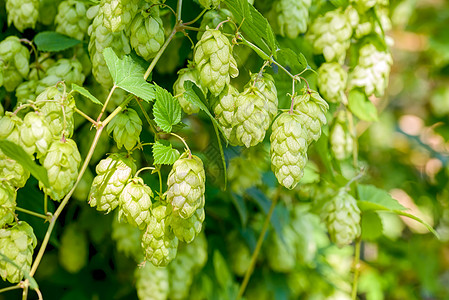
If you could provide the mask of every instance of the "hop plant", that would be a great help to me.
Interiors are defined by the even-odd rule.
[[[173,165],[172,169],[169,174],[167,183],[168,187],[166,194],[167,198],[166,198],[173,208],[173,212],[184,219],[191,217],[197,209],[204,205],[205,179],[205,173],[203,164],[200,158],[185,151]]]
[[[120,222],[118,218],[114,217],[112,224],[112,238],[116,243],[117,250],[123,253],[128,257],[133,259],[137,262],[141,262],[143,259],[143,251],[141,245],[140,245],[142,237],[143,232],[136,227],[130,224],[126,223]]]
[[[204,7],[208,9],[212,8],[213,9],[217,8],[220,4],[222,0],[199,0],[199,3]]]
[[[15,187],[19,188],[23,187],[30,176],[29,170],[25,169],[21,164],[7,156],[0,150],[0,178],[7,181]]]
[[[181,241],[187,243],[191,243],[195,238],[201,231],[203,222],[205,218],[204,203],[204,196],[203,198],[203,202],[201,206],[196,210],[192,216],[186,219],[182,218],[176,214],[171,214],[170,219],[170,225],[176,237]]]
[[[238,90],[231,85],[229,85],[223,92],[220,96],[218,101],[214,108],[214,112],[216,116],[218,122],[222,127],[224,134],[228,140],[232,145],[237,145],[239,142],[236,137],[235,120],[236,110],[237,112],[236,100],[239,95]]]
[[[1,181],[0,184],[0,228],[3,228],[7,224],[9,224],[13,222],[15,218],[16,196],[16,191],[12,185],[5,181]]]
[[[5,259],[0,260],[0,275],[3,280],[7,280],[12,283],[17,283],[21,281],[25,273],[29,273],[33,256],[33,251],[37,244],[37,240],[34,234],[32,227],[25,222],[21,221],[12,227],[4,229],[0,229],[0,252],[10,260],[14,262],[14,264],[8,263]]]
[[[197,38],[199,41],[207,28],[216,28],[222,22],[228,19],[233,17],[232,13],[226,9],[219,9],[215,10],[210,10],[205,13],[202,18],[200,26],[201,31],[198,31]],[[234,32],[234,27],[228,23],[224,23],[222,29],[223,27],[223,32],[231,34]]]
[[[307,25],[309,17],[309,8],[311,5],[312,0],[302,0],[298,1],[292,0],[280,0],[274,3],[274,8],[277,16],[277,20],[279,31],[282,36],[287,37],[293,39],[299,36],[298,35],[307,31]]]
[[[58,12],[55,19],[56,28],[55,31],[60,33],[82,41],[86,35],[89,24],[88,19],[86,15],[87,9],[85,2],[74,0],[64,0],[59,4],[58,8]]]
[[[314,20],[306,37],[310,42],[312,44],[314,53],[319,54],[323,54],[326,61],[331,62],[335,61],[341,64],[344,63],[346,52],[349,48],[350,44],[350,39],[352,35],[352,28],[350,20],[347,14],[344,13],[341,8],[336,10],[330,11],[319,17]]]
[[[27,152],[32,154],[36,153],[38,158],[45,156],[53,140],[53,136],[46,119],[40,113],[36,112],[30,112],[25,115],[22,125],[20,127],[20,134],[21,142]]]
[[[267,244],[268,246],[266,255],[270,268],[276,272],[280,272],[285,273],[291,272],[294,268],[297,261],[297,247],[296,243],[297,239],[297,235],[293,229],[290,225],[284,225],[282,228],[282,232],[283,240],[275,233],[277,232],[272,231],[268,238]]]
[[[96,167],[97,176],[93,180],[91,189],[89,195],[89,203],[91,207],[96,207],[96,210],[109,212],[117,207],[119,203],[119,197],[126,184],[136,170],[136,166],[132,160],[124,156],[123,154],[113,153],[107,158],[100,161]]]
[[[55,60],[49,57],[49,53],[45,53],[47,54],[42,54],[38,57],[37,61],[35,61],[29,65],[30,70],[28,75],[28,79],[37,81],[44,77],[49,67],[53,65],[55,62]]]
[[[271,167],[280,184],[289,189],[293,189],[298,183],[302,177],[305,165],[307,162],[307,153],[308,145],[307,141],[308,135],[304,125],[307,119],[305,121],[303,116],[296,113],[284,112],[275,120],[272,126],[272,133],[270,138],[271,144]]]
[[[54,137],[59,139],[62,135],[69,138],[73,135],[74,125],[74,119],[73,115],[75,106],[75,102],[73,96],[65,92],[61,92],[58,88],[53,86],[47,88],[37,96],[36,101],[35,100],[39,110],[45,118]]]
[[[22,33],[26,28],[34,28],[38,18],[39,12],[39,0],[6,0],[6,7],[8,18],[8,25],[14,24],[15,27]]]
[[[256,73],[251,75],[251,79],[246,86],[246,88],[254,87],[255,93],[265,100],[265,110],[267,110],[270,116],[270,122],[277,115],[278,109],[278,104],[277,91],[273,77],[269,74],[264,72],[262,73]]]
[[[37,90],[39,82],[36,80],[30,80],[20,83],[17,87],[15,93],[17,100],[18,105],[25,103],[29,100],[31,100],[32,101],[36,99],[37,95]]]
[[[140,300],[163,300],[167,299],[169,291],[169,276],[167,268],[161,267],[157,267],[151,264],[146,263],[144,267],[136,269],[135,274],[137,294]]]
[[[321,127],[326,124],[327,120],[325,115],[329,107],[326,101],[322,99],[318,92],[311,90],[304,89],[301,95],[294,96],[294,110],[298,112],[304,120],[303,126],[307,133],[307,143],[310,144],[313,140],[317,141],[321,135]]]
[[[151,211],[150,211],[152,204],[151,197],[154,196],[152,191],[150,187],[146,185],[140,177],[134,177],[128,182],[122,191],[119,197],[119,203],[120,207],[119,216],[119,220],[123,216],[128,223],[137,227],[142,230],[146,227],[150,220],[151,216]]]
[[[356,238],[360,235],[361,231],[360,223],[361,217],[361,212],[357,205],[357,201],[343,188],[338,191],[337,195],[330,199],[322,208],[321,217],[324,221],[328,229],[331,240],[341,247],[351,243]]]
[[[170,212],[165,204],[159,202],[159,205],[155,205],[152,210],[150,221],[142,238],[142,242],[141,244],[144,251],[145,259],[156,266],[166,266],[176,257],[178,245],[178,239],[171,230],[169,223],[169,214]]]
[[[51,145],[46,155],[40,158],[41,165],[47,169],[50,186],[46,187],[42,182],[39,182],[39,187],[54,200],[59,201],[68,193],[73,186],[78,176],[78,169],[81,159],[76,143],[70,139],[66,139],[64,140],[54,141]]]
[[[237,64],[232,54],[232,48],[228,39],[220,30],[210,29],[206,29],[206,31],[195,46],[194,51],[194,62],[199,72],[199,76],[201,84],[210,91],[213,95],[218,96],[230,82],[230,77],[237,77],[239,72],[238,71]]]
[[[226,239],[227,243],[227,248],[229,256],[230,264],[231,269],[236,275],[241,277],[244,276],[250,265],[251,259],[251,252],[248,246],[241,236],[237,230],[235,230],[230,232]]]
[[[103,23],[106,28],[112,32],[116,32],[124,30],[127,25],[130,24],[137,12],[139,5],[139,1],[135,0],[103,0],[100,5],[100,9],[103,11],[104,15]]]
[[[42,87],[40,91],[38,88],[37,92],[41,92],[44,87],[53,86],[60,81],[64,81],[67,86],[71,86],[72,83],[74,83],[81,86],[85,80],[85,76],[83,73],[83,67],[81,63],[76,59],[70,59],[62,58],[48,68],[45,75],[39,82]]]
[[[0,42],[0,61],[3,61],[0,65],[2,68],[3,78],[2,83],[5,88],[8,92],[12,92],[23,80],[27,78],[29,70],[29,62],[30,56],[29,52],[27,48],[21,44],[19,38],[15,36],[10,36]],[[14,0],[17,4],[21,4],[21,1]],[[13,0],[9,0],[9,2],[13,2]]]
[[[388,84],[388,80],[391,66],[393,61],[390,53],[386,51],[381,51],[377,49],[375,45],[367,43],[359,49],[359,55],[357,64],[349,75],[349,88],[361,88],[367,96],[373,95],[373,94],[379,97],[383,95]]]
[[[7,140],[16,144],[22,146],[21,142],[20,133],[20,128],[23,122],[17,115],[11,112],[6,112],[4,116],[0,117],[0,140]],[[32,151],[27,151],[28,154],[32,154]],[[23,149],[26,150],[28,149]]]
[[[162,20],[159,16],[159,11],[157,7],[152,9],[150,14],[146,13],[145,10],[135,15],[130,26],[130,42],[132,47],[138,55],[148,61],[156,55],[164,43],[165,39],[163,24]]]
[[[270,118],[270,114],[267,109],[267,99],[261,94],[257,88],[250,86],[243,91],[237,98],[235,103],[237,110],[236,110],[234,122],[236,139],[238,141],[237,145],[243,145],[248,148],[256,145],[263,141],[266,131],[269,127],[271,121]]]
[[[117,145],[118,149],[120,149],[124,146],[128,151],[132,150],[136,144],[140,142],[140,135],[142,128],[142,122],[139,116],[135,110],[130,108],[124,110],[111,120],[106,129],[109,134],[113,133],[113,137]]]
[[[88,248],[89,246],[87,238],[86,233],[79,228],[79,226],[73,223],[65,227],[62,235],[60,241],[60,246],[58,254],[59,262],[64,269],[70,273],[77,273],[87,264],[88,258]]]
[[[188,68],[184,68],[178,71],[178,77],[173,86],[173,92],[175,96],[178,100],[180,105],[185,113],[189,114],[198,113],[200,109],[194,104],[188,101],[183,95],[185,91],[184,86],[184,81],[192,81],[202,89],[204,94],[205,92],[199,83],[199,74],[197,70],[193,68],[189,67]]]
[[[353,150],[353,139],[347,125],[346,119],[344,111],[340,111],[337,116],[334,124],[330,132],[329,137],[329,141],[331,148],[331,150],[335,158],[339,160],[343,160],[349,157]]]
[[[317,70],[318,74],[317,83],[320,92],[327,101],[340,103],[345,101],[345,97],[344,92],[346,88],[347,81],[348,75],[346,71],[342,67],[339,63],[332,62],[330,63],[323,63]]]

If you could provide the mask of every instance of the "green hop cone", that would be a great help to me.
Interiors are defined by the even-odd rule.
[[[220,30],[210,29],[206,29],[206,31],[195,46],[194,51],[194,62],[199,72],[199,76],[201,85],[208,89],[213,95],[218,96],[230,82],[230,77],[237,77],[239,72],[238,71],[237,64],[233,56],[231,44],[228,39]]]
[[[197,70],[193,68],[189,67],[188,68],[184,68],[178,71],[178,77],[173,86],[173,92],[184,112],[188,114],[198,113],[201,110],[196,105],[188,101],[183,95],[185,91],[184,86],[184,81],[191,81],[201,88],[202,92],[206,94],[208,92],[203,89],[199,83],[199,74]]]
[[[297,37],[300,34],[306,32],[309,15],[309,8],[311,5],[312,0],[280,0],[274,3],[274,9],[277,16],[277,21],[280,35],[293,39]]]
[[[14,36],[10,36],[0,42],[0,61],[4,61],[0,66],[1,68],[3,64],[3,85],[8,92],[12,92],[23,80],[27,78],[29,70],[29,63],[30,55],[29,51],[26,47],[22,45],[18,37]],[[21,2],[16,0],[19,4]]]
[[[346,71],[342,67],[339,63],[332,62],[330,63],[324,63],[317,69],[318,75],[318,80],[317,84],[320,92],[327,101],[332,102],[342,103],[346,102],[346,100],[344,92],[346,88],[347,81],[348,75]]]
[[[15,265],[8,262],[4,259],[0,260],[0,276],[5,280],[7,280],[12,283],[19,283],[23,278],[25,273],[29,273],[33,256],[33,251],[37,244],[37,240],[34,234],[32,227],[25,222],[22,221],[10,228],[0,229],[0,253],[6,256],[9,260],[13,261]]]
[[[146,230],[142,238],[141,244],[144,251],[145,260],[149,261],[155,266],[166,266],[176,257],[178,245],[178,239],[171,230],[169,223],[169,216],[170,212],[167,208],[168,206],[160,202],[158,205],[153,206],[151,218]]]
[[[139,300],[166,300],[168,296],[169,290],[169,276],[167,268],[163,267],[157,267],[146,262],[145,266],[136,269],[135,273],[136,287],[137,293]]]
[[[65,81],[66,86],[70,87],[72,83],[82,86],[85,79],[85,75],[83,73],[83,67],[81,63],[76,59],[70,59],[62,58],[48,68],[45,75],[39,82],[42,87],[40,91],[38,88],[37,92],[41,92],[44,87],[52,86],[56,85],[60,81]]]
[[[241,277],[245,275],[250,265],[251,259],[251,251],[247,244],[238,231],[235,230],[230,232],[226,239],[227,243],[227,248],[229,256],[230,266],[232,270],[236,275]]]
[[[104,15],[103,23],[106,28],[112,32],[118,32],[125,29],[131,22],[133,18],[136,14],[139,6],[139,0],[102,0],[99,8],[103,11]]]
[[[135,16],[130,26],[130,42],[132,47],[138,55],[148,61],[156,55],[161,48],[165,41],[165,34],[162,20],[159,16],[159,9],[156,7],[151,10],[151,14],[149,14],[144,10]]]
[[[39,12],[39,0],[6,0],[6,7],[8,18],[8,25],[14,24],[15,27],[22,33],[26,28],[34,28],[38,18]]]
[[[81,1],[73,0],[64,0],[59,4],[58,8],[58,12],[55,19],[56,28],[55,31],[68,36],[82,41],[87,33],[87,30],[89,25],[89,21],[86,15],[87,7],[85,3]]]
[[[346,52],[349,48],[350,44],[350,39],[352,35],[352,28],[349,16],[344,13],[341,8],[327,12],[314,20],[306,36],[312,45],[314,53],[319,54],[323,54],[326,61],[329,62],[335,61],[343,65],[346,56]]]
[[[28,75],[28,79],[37,81],[45,76],[45,74],[49,67],[51,67],[55,62],[55,60],[49,57],[49,53],[44,53],[44,54],[39,55],[37,63],[35,60],[34,62],[30,64],[30,71]]]
[[[39,187],[55,201],[60,201],[72,188],[78,176],[78,169],[81,161],[81,157],[76,144],[74,140],[68,139],[63,140],[57,140],[52,143],[45,156],[40,158],[40,162],[47,170],[50,187],[45,187],[42,182],[39,182]]]
[[[3,228],[7,224],[12,223],[15,219],[16,195],[16,191],[12,185],[5,181],[0,183],[0,228]]]
[[[205,8],[209,9],[212,8],[212,9],[217,8],[220,4],[222,0],[198,0],[201,5]]]
[[[329,200],[322,208],[321,217],[325,223],[332,241],[338,245],[336,246],[342,247],[349,244],[360,235],[361,231],[360,223],[361,217],[361,212],[357,205],[357,201],[343,188],[338,191],[338,194]]]
[[[224,134],[229,141],[233,145],[237,145],[239,142],[236,137],[236,130],[234,126],[235,121],[235,117],[237,109],[236,102],[239,93],[237,89],[230,85],[223,92],[220,96],[218,101],[214,108],[214,112],[216,116],[217,121],[222,127]]]
[[[193,215],[185,219],[181,217],[175,213],[171,214],[170,219],[170,225],[176,237],[181,241],[187,243],[191,243],[195,238],[201,231],[203,222],[205,218],[204,203],[204,195],[202,198],[203,202],[201,206],[195,211]]]
[[[275,120],[272,126],[272,133],[270,138],[271,144],[271,167],[280,184],[289,189],[293,189],[298,183],[302,177],[304,169],[308,159],[307,154],[308,145],[307,140],[307,133],[304,127],[304,118],[300,115],[294,112],[295,113],[284,112]]]
[[[203,164],[200,158],[194,155],[189,155],[186,151],[173,165],[172,169],[169,174],[167,183],[168,187],[166,194],[167,196],[167,200],[173,208],[173,212],[185,219],[191,217],[197,209],[204,205],[205,179],[205,173]]]
[[[349,157],[353,150],[353,139],[347,125],[346,114],[345,116],[345,111],[340,111],[337,116],[333,125],[330,131],[329,138],[330,147],[333,154],[335,158],[339,160],[343,160]]]
[[[143,259],[143,253],[141,245],[140,245],[142,237],[143,232],[136,227],[127,223],[120,222],[118,218],[114,217],[112,224],[112,239],[116,242],[116,246],[117,250],[123,253],[128,257],[133,259],[137,262],[141,262]]]
[[[301,95],[294,96],[294,110],[298,112],[304,120],[303,127],[307,133],[307,143],[310,144],[313,140],[317,141],[321,135],[321,127],[327,123],[326,117],[326,113],[329,107],[327,103],[316,91],[304,89]]]
[[[20,133],[20,128],[23,122],[17,115],[11,112],[6,112],[4,116],[0,117],[0,140],[7,140],[16,144],[17,145],[22,146],[21,142]],[[30,151],[26,151],[29,149],[23,149],[30,155],[34,152]]]
[[[119,198],[121,193],[128,181],[135,172],[136,170],[136,166],[131,158],[127,158],[123,154],[113,153],[107,158],[100,161],[96,167],[97,176],[93,180],[91,189],[89,195],[89,203],[91,207],[95,207],[100,211],[105,211],[108,213],[119,205]]]
[[[113,118],[106,128],[108,133],[109,134],[113,133],[113,137],[117,145],[118,149],[120,149],[124,146],[128,151],[132,150],[136,144],[140,142],[140,135],[142,128],[142,122],[139,116],[135,110],[130,108],[127,108]]]
[[[87,264],[88,258],[89,243],[88,242],[86,233],[81,229],[74,222],[64,228],[60,241],[60,246],[58,254],[59,262],[64,269],[70,273],[74,274],[77,273]]]
[[[270,122],[277,115],[278,109],[278,102],[277,91],[273,77],[269,74],[264,72],[265,73],[256,73],[251,75],[251,79],[245,87],[248,88],[254,86],[255,93],[265,100],[265,110],[269,112],[270,118]]]
[[[18,85],[16,89],[15,94],[17,98],[17,103],[20,104],[18,105],[26,103],[29,99],[30,100],[32,101],[36,99],[37,95],[37,90],[39,82],[36,80],[27,80],[29,81],[25,81]]]
[[[16,161],[12,159],[7,156],[0,150],[0,179],[5,180],[15,187],[19,188],[23,187],[30,176],[30,172],[26,169],[20,164]]]
[[[349,85],[350,89],[359,87],[364,90],[365,94],[369,96],[374,94],[379,97],[383,95],[388,84],[388,80],[391,66],[393,61],[390,53],[386,51],[380,51],[372,44],[369,43],[362,46],[359,50],[359,55],[357,64],[353,70],[349,73]]]
[[[263,141],[263,140],[271,122],[270,115],[267,109],[268,107],[266,98],[254,87],[249,87],[237,97],[235,104],[237,108],[235,115],[234,121],[236,140],[238,141],[237,145],[243,145],[248,148],[256,145]]]
[[[53,136],[46,119],[40,113],[36,112],[30,112],[25,115],[22,125],[20,127],[20,134],[21,142],[27,150],[27,152],[36,153],[38,158],[45,156],[53,140]]]
[[[271,231],[267,243],[268,244],[266,256],[268,260],[268,263],[271,269],[276,272],[287,273],[293,271],[294,268],[297,262],[297,246],[296,248],[297,234],[290,225],[284,225],[282,229],[282,239],[277,235],[275,231]]]
[[[216,28],[222,22],[228,19],[233,17],[232,13],[226,9],[219,9],[215,10],[210,10],[205,13],[202,18],[200,26],[201,31],[198,32],[197,36],[197,40],[200,40],[204,32],[207,28]],[[228,22],[223,24],[223,32],[226,33],[233,34],[235,30],[234,29],[233,25]]]
[[[128,182],[122,191],[119,197],[119,203],[120,207],[119,216],[119,220],[123,216],[128,223],[137,227],[142,230],[146,227],[150,220],[151,216],[151,209],[152,203],[151,199],[154,195],[150,187],[146,185],[140,177],[134,177]]]

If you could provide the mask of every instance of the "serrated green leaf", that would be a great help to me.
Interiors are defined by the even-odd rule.
[[[178,150],[172,148],[172,146],[168,141],[162,140],[160,140],[155,142],[153,146],[153,150],[154,164],[161,164],[170,165],[172,164],[179,158],[180,154]]]
[[[153,108],[153,112],[155,119],[157,125],[165,132],[170,133],[174,125],[178,124],[181,120],[181,108],[178,101],[166,90],[156,85],[155,88],[156,100],[155,104]]]
[[[6,140],[0,140],[0,148],[5,155],[16,161],[20,164],[27,170],[37,179],[43,183],[46,187],[50,188],[50,184],[48,178],[47,171],[44,167],[37,165],[23,149],[18,145],[10,141]]]
[[[233,280],[232,275],[228,267],[227,263],[220,252],[216,249],[214,252],[213,257],[213,262],[215,274],[217,280],[222,289],[226,289],[232,286]]]
[[[133,94],[147,102],[152,102],[155,98],[155,94],[154,85],[147,82],[144,78],[145,70],[138,62],[134,61],[130,55],[126,55],[120,60],[112,48],[106,48],[103,52],[104,57],[109,70],[113,79],[115,85],[128,92]]]
[[[45,52],[56,52],[64,50],[72,47],[81,43],[81,41],[56,32],[50,31],[44,31],[37,34],[34,38],[34,42],[37,46],[37,50]]]
[[[353,114],[357,116],[359,119],[367,121],[377,121],[378,119],[377,109],[374,105],[367,97],[364,93],[357,89],[350,90],[348,97],[348,102],[349,108]]]
[[[291,70],[294,74],[299,73],[308,67],[308,65],[307,61],[305,57],[302,53],[297,53],[292,50],[288,48],[282,48],[284,49],[280,49],[277,53],[278,60],[280,64],[281,64],[285,67],[286,66],[290,67]]]
[[[378,214],[378,213],[370,211],[369,212],[363,213],[361,217],[361,236],[363,240],[372,241],[382,236],[383,230],[383,225],[381,219]]]
[[[103,103],[100,101],[94,96],[86,89],[74,83],[72,83],[72,87],[71,85],[72,90],[77,92],[79,93],[93,102],[93,103],[103,106]]]
[[[406,208],[400,204],[397,200],[393,199],[388,192],[371,185],[366,185],[358,184],[358,194],[359,198],[358,205],[361,210],[365,212],[369,211],[384,210],[390,211],[397,210],[405,210]]]

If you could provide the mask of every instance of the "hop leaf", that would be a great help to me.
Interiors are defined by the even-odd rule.
[[[188,114],[198,113],[201,109],[186,99],[183,95],[185,91],[184,84],[185,81],[191,81],[198,85],[199,81],[199,74],[197,70],[192,68],[185,68],[178,71],[178,77],[173,86],[173,92],[184,112]],[[207,92],[202,88],[203,93]]]
[[[153,193],[150,187],[144,184],[143,180],[139,177],[135,177],[128,182],[122,191],[119,198],[120,209],[119,214],[119,220],[123,214],[127,222],[141,229],[145,228],[149,222],[151,213],[150,211],[152,204],[151,197],[153,197]]]

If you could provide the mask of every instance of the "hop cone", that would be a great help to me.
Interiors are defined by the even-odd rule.
[[[33,251],[37,244],[37,240],[34,234],[32,227],[22,220],[21,222],[10,228],[4,229],[0,229],[0,252],[14,262],[17,266],[7,262],[4,259],[0,260],[0,274],[3,280],[7,280],[12,283],[17,283],[22,280],[24,272],[29,273],[33,256]]]
[[[177,214],[171,214],[170,219],[170,225],[176,237],[181,241],[187,243],[191,243],[195,238],[201,231],[203,222],[205,218],[204,203],[204,195],[202,198],[202,203],[200,207],[195,211],[193,215],[185,219],[181,217]]]
[[[115,216],[112,225],[112,238],[116,243],[117,250],[123,253],[128,257],[133,259],[137,262],[141,262],[143,259],[143,253],[141,245],[140,245],[142,237],[142,231],[136,227],[130,224],[121,222]]]
[[[12,185],[5,181],[0,182],[0,228],[2,228],[7,224],[11,224],[14,220],[15,215],[16,199],[16,191]]]
[[[167,205],[161,204],[153,208],[151,218],[146,230],[142,238],[142,248],[144,249],[145,259],[149,261],[156,266],[166,266],[176,257],[178,245],[178,240],[171,230],[168,222],[169,220],[169,215],[170,211],[167,209]]]
[[[285,37],[291,38],[292,39],[296,38],[300,34],[306,32],[307,28],[307,24],[309,16],[309,8],[311,4],[312,0],[280,0],[274,3],[274,8],[277,16],[277,20],[280,34]]]
[[[208,9],[213,8],[211,9],[217,8],[222,0],[198,0],[200,4],[204,7]]]
[[[289,189],[293,189],[302,177],[304,168],[307,161],[307,151],[308,147],[307,138],[307,133],[304,127],[305,120],[301,115],[294,113],[284,112],[275,120],[272,126],[272,133],[270,138],[271,144],[271,167],[280,184]]]
[[[226,237],[228,253],[229,254],[230,266],[232,270],[236,275],[241,277],[244,276],[250,265],[251,259],[251,252],[248,246],[237,230],[234,230]]]
[[[29,52],[27,48],[21,44],[19,38],[15,36],[10,36],[0,42],[0,61],[4,61],[0,66],[3,70],[3,85],[8,92],[11,92],[21,83],[23,79],[26,79],[29,71],[29,62],[30,56]],[[14,1],[20,4],[21,1],[16,0]]]
[[[83,73],[83,66],[78,60],[74,59],[70,59],[62,58],[48,68],[46,72],[45,77],[40,80],[40,85],[44,87],[53,86],[60,81],[64,81],[67,86],[71,86],[72,83],[82,86],[85,79],[85,75]],[[37,91],[39,92],[43,91],[38,89]]]
[[[178,77],[173,86],[173,93],[177,98],[179,102],[180,106],[181,106],[185,113],[189,114],[198,113],[200,109],[195,105],[185,99],[184,95],[183,95],[185,91],[184,86],[184,81],[192,81],[202,89],[204,94],[208,92],[203,90],[199,83],[199,74],[197,70],[189,67],[190,68],[184,68],[178,71]]]
[[[90,8],[87,12],[88,17],[96,16],[88,29],[88,33],[90,37],[88,48],[92,63],[92,72],[95,78],[103,87],[108,88],[112,86],[112,78],[103,56],[103,52],[105,48],[111,47],[119,57],[123,56],[125,54],[129,54],[131,50],[129,44],[129,42],[123,31],[113,32],[104,25],[105,16],[103,10],[96,6]]]
[[[221,31],[208,28],[201,38],[195,46],[194,51],[194,62],[199,72],[199,76],[201,84],[208,89],[213,95],[218,96],[229,83],[230,81],[230,77],[234,77],[238,76],[237,64],[232,54],[232,48],[228,39]]]
[[[60,0],[39,0],[39,11],[38,22],[39,22],[47,26],[52,26],[56,15],[57,15],[58,6],[60,2]]]
[[[39,12],[39,0],[6,0],[6,7],[8,18],[8,26],[14,23],[14,25],[21,33],[27,28],[34,28],[38,18]]]
[[[278,104],[277,91],[273,77],[267,73],[258,74],[260,73],[256,73],[251,75],[251,79],[246,86],[246,88],[253,86],[255,93],[265,100],[265,110],[269,112],[270,118],[270,122],[277,115],[278,109]]]
[[[140,135],[142,128],[142,122],[139,116],[136,111],[130,108],[126,109],[113,118],[106,128],[108,133],[109,134],[113,133],[113,137],[117,145],[118,149],[121,149],[123,146],[129,151],[135,147],[136,143],[140,142]]]
[[[135,16],[130,26],[130,42],[132,47],[139,56],[143,57],[147,61],[154,57],[160,49],[164,43],[165,39],[163,24],[162,20],[159,16],[159,11],[155,7],[150,15],[144,11],[143,11]]]
[[[11,112],[6,112],[4,116],[0,117],[0,140],[7,140],[16,144],[22,146],[21,142],[20,133],[20,128],[23,122],[19,117]],[[30,155],[34,152],[30,151],[26,151],[29,149],[23,149]]]
[[[49,58],[48,52],[47,54],[41,54],[38,58],[38,64],[35,60],[34,62],[30,64],[30,71],[28,77],[29,80],[35,80],[37,81],[45,76],[45,74],[49,67],[53,65],[56,62],[51,58]]]
[[[268,245],[266,254],[270,268],[274,271],[277,272],[287,273],[293,270],[297,261],[297,246],[296,248],[297,235],[291,226],[287,225],[283,225],[282,232],[283,240],[275,233],[277,232],[272,231],[268,238]]]
[[[354,69],[350,72],[349,79],[349,87],[352,88],[358,87],[362,88],[367,96],[373,95],[374,94],[379,97],[383,95],[388,83],[389,74],[392,63],[392,58],[390,53],[385,51],[380,51],[372,44],[366,44],[360,48],[359,53],[358,62]]]
[[[86,233],[79,228],[80,227],[73,223],[63,228],[65,229],[63,233],[60,240],[60,246],[58,254],[59,262],[64,269],[70,273],[77,273],[87,264],[88,258],[88,248],[89,246],[87,238]]]
[[[332,62],[330,63],[323,63],[317,71],[318,73],[318,80],[317,84],[320,92],[327,101],[340,103],[345,101],[344,91],[346,88],[348,74],[342,67],[339,63]]]
[[[128,182],[122,191],[119,198],[120,209],[119,214],[119,220],[123,214],[126,221],[130,224],[136,226],[141,230],[145,228],[149,222],[151,217],[150,214],[151,214],[150,210],[152,205],[151,197],[153,197],[153,193],[150,187],[146,185],[140,177],[135,177]]]
[[[69,138],[73,135],[74,125],[74,119],[73,115],[74,111],[75,103],[73,96],[64,92],[60,92],[57,87],[48,87],[36,97],[36,102],[40,112],[45,118],[54,137],[59,139],[63,135]]]
[[[89,195],[89,203],[91,207],[97,207],[97,210],[109,212],[117,207],[119,203],[119,197],[126,184],[136,170],[136,166],[130,158],[126,158],[123,154],[113,153],[107,158],[100,161],[96,167],[97,176],[93,180],[91,189]]]
[[[104,15],[103,23],[106,28],[112,32],[118,32],[125,29],[126,26],[131,23],[132,19],[136,15],[139,5],[139,0],[102,0],[99,8],[103,11]]]
[[[340,9],[330,11],[314,20],[306,37],[312,44],[314,53],[319,54],[323,54],[326,61],[329,62],[335,61],[341,64],[344,63],[346,52],[349,48],[350,44],[350,39],[352,35],[352,29],[349,17]]]
[[[238,96],[235,104],[237,108],[234,121],[236,140],[238,141],[237,145],[243,145],[248,148],[257,145],[264,139],[266,131],[269,127],[271,121],[270,118],[270,114],[267,109],[267,101],[257,89],[249,86],[245,91]]]
[[[191,217],[197,209],[204,205],[205,179],[205,173],[203,164],[200,158],[194,155],[190,157],[185,152],[174,164],[168,176],[168,188],[166,193],[168,202],[172,205],[174,213],[175,213],[184,219]]]
[[[146,263],[144,267],[136,269],[135,276],[137,293],[139,300],[166,300],[168,296],[169,290],[169,276],[167,268],[161,267],[157,267],[151,264]]]
[[[70,139],[65,139],[67,140],[54,141],[51,145],[46,155],[40,159],[41,163],[47,170],[50,187],[45,187],[40,181],[39,184],[40,188],[54,200],[59,201],[68,193],[73,186],[78,175],[78,169],[81,159],[76,143]]]
[[[227,89],[221,94],[219,99],[214,109],[215,114],[218,122],[222,127],[224,134],[229,141],[233,145],[237,145],[239,142],[236,137],[235,122],[235,117],[237,109],[236,102],[237,98],[239,95],[237,89],[230,85],[229,85]]]
[[[344,111],[340,111],[331,130],[329,137],[329,141],[331,148],[331,150],[335,158],[339,160],[343,160],[349,157],[353,150],[353,140],[347,125],[346,120],[345,113]]]
[[[332,241],[336,243],[340,247],[349,244],[360,235],[361,231],[360,224],[361,212],[357,205],[357,201],[348,193],[342,188],[337,195],[330,199],[323,207],[321,215],[328,229]]]
[[[30,171],[26,169],[20,164],[16,161],[12,159],[7,156],[0,150],[0,179],[5,180],[15,187],[19,188],[24,186],[30,175]]]
[[[232,13],[226,9],[220,9],[216,10],[210,10],[205,13],[202,18],[200,26],[201,31],[198,31],[197,38],[199,41],[207,28],[216,28],[222,22],[228,19],[233,17]],[[223,32],[231,34],[235,31],[233,25],[228,22],[223,24]]]
[[[87,29],[89,25],[89,21],[86,15],[87,9],[85,2],[74,0],[64,0],[59,4],[58,9],[58,13],[55,19],[56,28],[56,32],[63,34],[82,41],[87,33]]]
[[[32,101],[36,99],[37,95],[37,90],[39,82],[36,80],[29,80],[23,82],[18,85],[16,89],[15,94],[17,98],[17,103],[20,104],[26,103],[29,99],[30,100]]]
[[[326,101],[322,99],[320,95],[316,91],[303,89],[303,94],[295,97],[294,100],[294,110],[301,114],[301,118],[304,120],[303,127],[307,134],[307,143],[310,144],[313,140],[317,141],[321,135],[321,127],[326,124],[327,120],[325,115],[329,107]]]
[[[22,125],[20,127],[20,133],[21,141],[27,150],[28,153],[36,153],[38,158],[45,156],[53,140],[53,137],[46,119],[40,114],[36,112],[30,112],[25,115]]]

